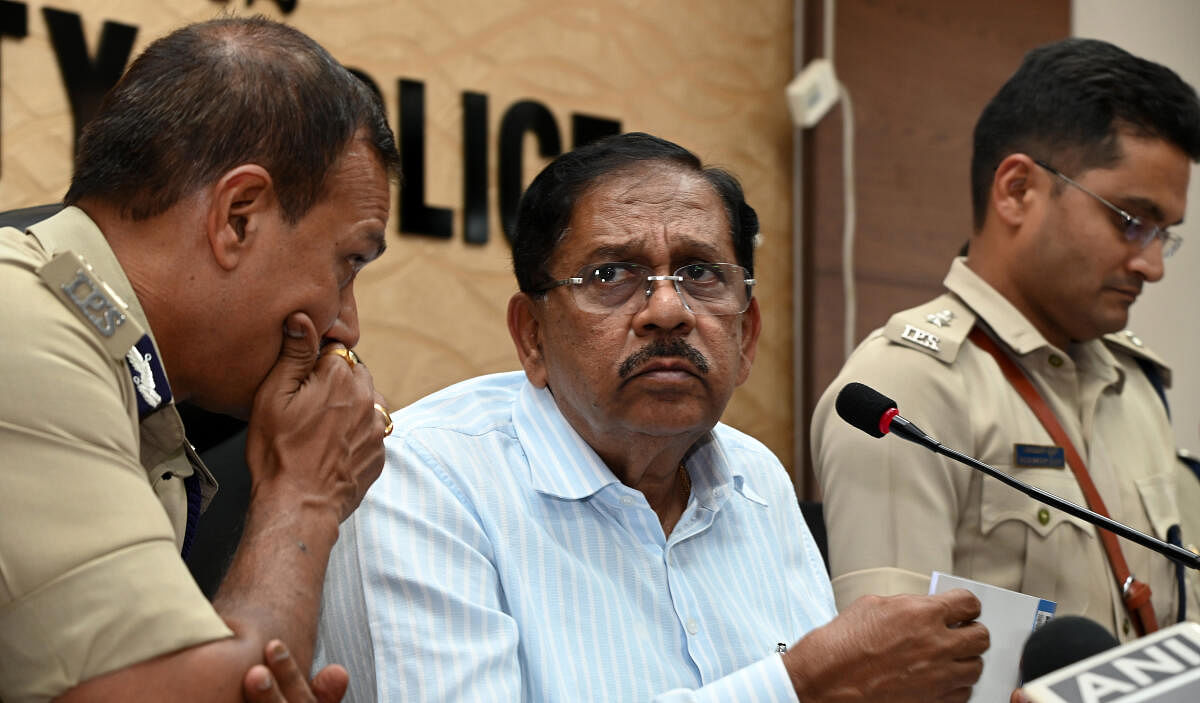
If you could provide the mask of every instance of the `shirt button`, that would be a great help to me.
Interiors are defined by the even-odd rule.
[[[1057,368],[1062,366],[1064,362],[1063,361],[1062,357],[1056,354],[1051,354],[1048,359],[1048,363],[1053,367]]]
[[[631,496],[621,496],[620,501],[624,506],[631,506],[635,504],[635,499]]]
[[[719,498],[723,495],[723,488],[721,487],[718,487],[714,488],[713,493],[714,497]]]
[[[1047,508],[1040,508],[1037,514],[1037,519],[1042,526],[1047,525],[1050,519],[1050,515]]]
[[[685,628],[689,635],[696,635],[699,630],[699,626],[697,622],[693,619],[689,618],[685,623]]]

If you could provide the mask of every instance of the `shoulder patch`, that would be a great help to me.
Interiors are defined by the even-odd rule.
[[[79,255],[69,251],[56,254],[52,260],[38,269],[38,274],[55,295],[90,328],[94,331],[113,359],[122,359],[144,334],[139,324],[129,316],[127,305],[92,269]]]
[[[1119,332],[1104,335],[1102,339],[1108,348],[1115,353],[1142,359],[1158,367],[1163,376],[1165,382],[1169,387],[1171,376],[1171,369],[1160,357],[1146,346],[1143,340],[1130,329],[1126,329]]]
[[[960,302],[956,296],[947,293],[925,304],[894,314],[885,326],[883,334],[890,342],[918,350],[931,355],[946,363],[953,362],[963,341],[974,326],[975,313]]]

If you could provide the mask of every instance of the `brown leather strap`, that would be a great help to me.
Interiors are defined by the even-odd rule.
[[[1052,411],[1034,385],[1013,360],[979,327],[974,327],[968,337],[974,344],[994,357],[1007,380],[1023,398],[1056,444],[1064,450],[1067,461],[1084,495],[1089,508],[1098,514],[1109,517],[1106,507],[1088,472],[1086,465]],[[1151,591],[1148,585],[1135,579],[1128,568],[1116,536],[1107,530],[1097,529],[1126,608],[1139,636],[1156,631],[1158,627],[1151,600]]]

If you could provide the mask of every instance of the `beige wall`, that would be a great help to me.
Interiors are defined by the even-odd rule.
[[[375,373],[378,386],[397,407],[450,383],[482,373],[517,368],[504,323],[505,303],[515,288],[496,210],[496,137],[502,112],[516,100],[534,98],[550,108],[569,147],[571,113],[586,113],[620,120],[625,130],[646,130],[676,141],[738,174],[760,216],[765,237],[756,267],[766,324],[752,378],[735,397],[725,420],[763,439],[785,462],[792,456],[789,212],[791,132],[781,91],[791,77],[792,13],[790,0],[695,0],[562,2],[555,0],[299,0],[286,20],[315,37],[344,63],[367,71],[383,89],[393,127],[397,127],[397,78],[421,80],[426,85],[427,203],[454,209],[455,238],[449,241],[398,235],[393,211],[388,255],[361,275],[358,291],[364,337],[359,349]],[[68,184],[73,126],[41,10],[46,3],[29,1],[27,38],[0,37],[0,159],[0,210],[58,200]],[[92,52],[105,19],[139,26],[135,51],[182,22],[209,18],[224,9],[245,13],[245,3],[196,0],[54,0],[51,7],[80,13]],[[462,242],[461,91],[483,92],[489,97],[490,241],[483,247]],[[251,9],[279,17],[286,3],[256,0]],[[528,138],[525,148],[527,180],[541,165]]]

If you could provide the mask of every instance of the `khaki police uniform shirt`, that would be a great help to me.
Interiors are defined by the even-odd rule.
[[[1180,508],[1180,515],[1184,546],[1194,552],[1200,553],[1200,477],[1189,467],[1181,462],[1179,477],[1180,484],[1177,501]],[[1180,454],[1194,459],[1195,454],[1181,448]]]
[[[1058,614],[1084,615],[1101,623],[1125,639],[1133,636],[1105,552],[1094,527],[956,462],[895,436],[876,439],[842,421],[834,411],[835,396],[848,381],[864,382],[896,401],[901,414],[948,447],[973,456],[1017,478],[1082,506],[1087,503],[1069,467],[1053,459],[1051,438],[989,354],[965,339],[977,319],[986,323],[1045,398],[1083,458],[1112,518],[1164,540],[1169,526],[1180,521],[1174,441],[1163,404],[1134,358],[1138,356],[1158,362],[1132,334],[1122,333],[1061,350],[1051,346],[1015,308],[958,259],[944,281],[950,292],[927,304],[896,315],[858,347],[819,402],[812,423],[812,450],[825,504],[833,585],[839,607],[865,594],[927,593],[931,571],[938,570],[1058,602]],[[1122,550],[1133,574],[1152,587],[1155,612],[1162,625],[1174,623],[1178,605],[1174,563],[1154,552],[1121,539]],[[1188,571],[1188,619],[1198,617],[1196,573]]]
[[[166,388],[136,387],[126,356],[149,329],[134,292],[98,228],[81,210],[70,208],[30,228],[32,237],[12,228],[0,229],[0,324],[5,338],[0,347],[0,528],[0,702],[19,703],[49,700],[84,680],[170,652],[232,634],[197,587],[180,556],[187,512],[184,478],[200,470],[208,498],[216,486],[187,444],[177,411],[169,402],[139,423],[137,394],[166,397]],[[81,256],[91,270],[70,255],[50,261],[66,251]],[[152,338],[146,338],[151,357],[158,357]],[[139,374],[139,385],[154,384]]]

